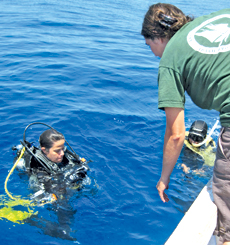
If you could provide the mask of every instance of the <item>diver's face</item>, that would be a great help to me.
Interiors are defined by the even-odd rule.
[[[61,163],[63,159],[64,153],[64,146],[65,140],[64,139],[54,142],[53,146],[47,151],[44,147],[41,148],[44,153],[47,157],[47,158],[53,162],[57,163]]]
[[[191,145],[195,144],[199,144],[200,142],[195,141],[190,138],[189,139],[190,144],[193,144]]]

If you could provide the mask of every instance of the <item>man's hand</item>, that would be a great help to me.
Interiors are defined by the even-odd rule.
[[[167,195],[164,191],[166,190],[164,189],[168,189],[169,179],[165,181],[164,182],[161,178],[158,182],[157,186],[156,187],[158,191],[160,197],[163,202],[168,202],[169,200],[168,196]]]
[[[169,200],[168,196],[166,195],[165,190],[168,189],[168,185],[170,180],[170,176],[173,170],[179,156],[184,143],[185,134],[184,115],[184,110],[185,109],[181,108],[165,107],[166,119],[166,128],[164,140],[163,159],[161,177],[157,185],[157,189],[160,197],[163,202],[168,202]]]

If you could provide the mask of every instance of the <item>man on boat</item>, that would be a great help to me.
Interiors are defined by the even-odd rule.
[[[161,59],[158,72],[158,108],[164,110],[166,115],[166,128],[164,140],[163,161],[163,166],[161,176],[156,188],[163,203],[170,201],[165,191],[168,187],[170,180],[170,176],[179,156],[184,143],[185,133],[184,115],[185,97],[185,91],[189,95],[194,103],[203,109],[216,110],[220,112],[220,121],[222,128],[219,138],[213,175],[213,194],[215,203],[218,208],[218,218],[216,230],[216,234],[220,236],[219,243],[225,245],[230,244],[230,204],[229,200],[230,194],[230,86],[230,9],[223,10],[204,16],[194,19],[186,15],[179,9],[175,6],[170,4],[159,3],[150,6],[146,14],[143,22],[141,34],[144,36],[146,44],[149,45],[155,56],[159,56]]]

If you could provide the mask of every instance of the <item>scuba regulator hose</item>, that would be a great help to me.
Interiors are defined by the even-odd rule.
[[[29,204],[31,206],[37,206],[33,202],[34,201],[22,199],[20,198],[16,198],[12,196],[9,192],[7,188],[7,183],[9,179],[9,178],[13,172],[16,167],[18,163],[22,157],[26,149],[24,146],[21,151],[20,155],[10,171],[6,178],[4,186],[6,194],[12,199],[15,200],[20,201],[20,202],[23,206],[24,204],[28,205]],[[48,203],[52,203],[57,200],[57,198],[55,194],[51,194],[51,196],[48,201],[47,199],[45,202],[41,202],[38,206],[42,206]]]
[[[5,191],[10,198],[15,200],[18,198],[13,197],[9,192],[7,188],[7,183],[11,174],[12,174],[15,168],[22,157],[25,151],[25,147],[23,147],[23,150],[22,148],[21,153],[19,157],[13,166],[8,175],[5,181],[4,187],[5,189]]]
[[[25,151],[25,147],[22,148],[22,149],[19,157],[8,174],[4,185],[6,194],[13,200],[11,201],[3,201],[0,199],[0,204],[5,206],[0,209],[0,219],[4,218],[12,222],[20,224],[24,224],[24,220],[31,217],[32,215],[36,215],[39,213],[34,211],[33,207],[34,205],[30,200],[26,200],[19,197],[16,198],[12,196],[9,192],[7,188],[7,183],[10,177],[18,163],[22,157]],[[19,205],[23,206],[27,208],[27,211],[15,210],[13,208],[14,206],[18,206]]]

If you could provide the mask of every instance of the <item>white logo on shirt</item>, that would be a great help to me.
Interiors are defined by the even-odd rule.
[[[200,25],[191,31],[189,33],[187,37],[188,44],[195,50],[201,53],[208,54],[216,54],[220,52],[226,52],[230,50],[230,39],[228,39],[230,35],[230,26],[229,28],[228,24],[230,21],[230,14],[223,14],[210,19],[204,22]],[[204,44],[204,40],[203,38],[207,39],[209,42],[205,41],[206,45],[205,47]],[[221,20],[222,18],[221,23],[220,22],[220,18]]]

